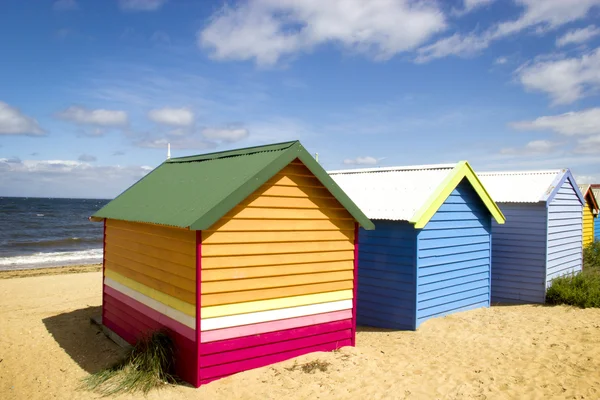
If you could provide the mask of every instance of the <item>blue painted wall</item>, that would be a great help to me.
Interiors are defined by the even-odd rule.
[[[424,228],[418,233],[417,286],[417,306],[416,313],[417,327],[427,319],[460,311],[490,306],[490,287],[491,215],[468,181],[462,181]]]
[[[502,225],[492,222],[492,302],[515,303],[543,303],[545,298],[546,250],[547,233],[546,235],[547,213],[546,203],[503,203],[499,205],[506,218],[506,223]]]
[[[600,241],[600,225],[599,227],[600,221],[599,216],[596,216],[594,222],[594,233],[595,241]]]
[[[424,321],[430,318],[476,307],[489,306],[490,294],[490,249],[491,215],[467,181],[460,183],[422,231],[414,229],[413,225],[403,221],[376,221],[376,231],[359,230],[359,265],[357,311],[357,323],[363,325],[396,329],[415,329]]]
[[[582,267],[582,206],[577,196],[572,183],[567,178],[548,207],[548,244],[546,278],[545,284],[549,286],[553,278],[563,275],[581,271]]]
[[[506,218],[506,222],[503,226],[492,222],[492,302],[515,303],[545,303],[546,288],[554,277],[581,270],[582,258],[582,206],[570,181],[566,179],[557,193],[550,203],[503,203],[499,205]]]
[[[416,230],[407,222],[381,220],[376,222],[376,229],[371,231],[361,229],[359,233],[359,260],[357,310],[357,324],[362,325],[396,329],[415,329],[415,274]]]

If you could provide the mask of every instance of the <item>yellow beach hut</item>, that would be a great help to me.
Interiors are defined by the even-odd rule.
[[[592,189],[592,185],[588,184],[581,184],[579,185],[580,190],[584,197],[583,214],[583,249],[594,242],[594,233],[596,218],[598,215],[599,209],[597,200]]]
[[[149,331],[166,329],[176,345],[176,371],[181,378],[195,386],[242,371],[266,365],[314,351],[328,351],[354,344],[358,228],[373,229],[374,225],[327,174],[298,141],[201,155],[169,159],[93,215],[92,220],[105,221],[102,324],[132,344]]]

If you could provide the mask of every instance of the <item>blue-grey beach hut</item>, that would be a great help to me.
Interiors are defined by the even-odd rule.
[[[376,225],[375,231],[359,230],[359,258],[357,324],[386,328],[415,330],[426,319],[451,313],[490,305],[491,251],[491,219],[504,224],[504,217],[467,162],[463,161],[457,164],[330,171],[330,175]]]
[[[544,303],[546,290],[553,278],[582,270],[582,207],[584,199],[569,169],[561,170],[478,173],[480,179],[507,218],[507,223],[503,225],[492,224],[492,261],[492,302],[527,303]]]

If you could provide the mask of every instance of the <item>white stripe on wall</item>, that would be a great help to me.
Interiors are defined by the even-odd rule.
[[[265,322],[298,317],[348,309],[352,309],[352,300],[343,300],[338,301],[288,308],[258,312],[236,315],[212,318],[202,319],[201,330],[205,331]]]
[[[122,293],[127,296],[132,298],[149,307],[160,313],[173,319],[195,330],[195,318],[188,315],[142,294],[128,287],[123,285],[108,277],[105,277],[104,282],[106,285]]]

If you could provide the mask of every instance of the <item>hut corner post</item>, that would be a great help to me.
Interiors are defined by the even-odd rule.
[[[202,231],[198,230],[196,233],[196,322],[195,326],[196,352],[196,370],[195,374],[196,378],[195,386],[197,387],[201,386],[200,366],[200,356],[201,334],[201,277],[202,255]]]
[[[354,266],[353,287],[352,310],[352,323],[351,346],[355,348],[356,338],[357,312],[358,271],[359,244],[359,226],[358,222],[355,222],[354,237]]]

